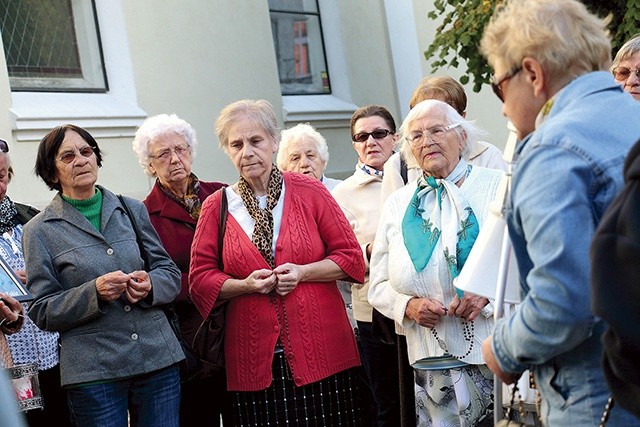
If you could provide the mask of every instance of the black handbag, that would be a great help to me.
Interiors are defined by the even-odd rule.
[[[163,310],[172,329],[182,348],[185,358],[180,364],[180,373],[181,381],[184,382],[198,375],[201,370],[202,364],[194,351],[190,347],[185,340],[180,325],[180,320],[175,307],[174,303],[161,305]],[[144,263],[144,268],[147,272],[150,266],[147,252],[140,238],[136,221],[122,195],[118,195],[120,202],[124,209],[127,216],[128,216],[135,234],[141,257]]]
[[[191,346],[203,365],[203,369],[208,372],[213,373],[224,370],[224,325],[228,300],[221,300],[216,303],[207,317],[196,330],[190,341]],[[220,217],[219,216],[218,239],[219,269],[222,271],[224,267],[222,259],[224,234],[225,234],[228,211],[228,205],[225,188],[221,188]]]

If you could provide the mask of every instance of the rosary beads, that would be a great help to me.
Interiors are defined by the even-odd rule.
[[[435,326],[430,329],[439,346],[443,350],[452,357],[456,359],[462,359],[466,358],[470,354],[473,349],[474,345],[474,322],[463,319],[462,321],[463,335],[463,339],[469,343],[469,347],[464,355],[456,355],[450,354],[446,344],[444,340],[439,337]]]

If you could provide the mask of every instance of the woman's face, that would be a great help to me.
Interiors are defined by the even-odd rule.
[[[178,188],[182,191],[187,184],[191,171],[192,157],[190,148],[183,136],[176,133],[171,132],[154,137],[148,144],[150,159],[149,169],[155,174],[162,185],[169,188]]]
[[[319,180],[321,179],[326,163],[320,156],[317,150],[316,145],[312,138],[307,136],[303,136],[298,139],[289,143],[287,152],[285,170],[309,175]]]
[[[375,139],[371,134],[365,142],[352,141],[352,144],[359,157],[359,161],[377,170],[382,170],[385,163],[391,155],[396,145],[397,134],[390,133],[382,139]],[[358,119],[355,123],[353,129],[355,135],[362,133],[370,133],[376,130],[382,130],[391,131],[386,121],[381,116],[371,116]]]
[[[408,135],[422,134],[423,138],[415,144],[411,144],[411,150],[418,164],[426,175],[438,178],[446,178],[453,170],[458,163],[461,156],[463,144],[462,136],[458,132],[460,128],[455,128],[444,131],[440,140],[431,140],[428,136],[433,130],[443,128],[450,124],[447,120],[444,112],[432,112],[410,123],[408,127]]]
[[[227,152],[231,160],[241,176],[249,182],[263,178],[268,178],[271,172],[273,160],[273,156],[276,152],[278,147],[278,141],[273,138],[254,120],[246,114],[237,117],[230,126],[228,134]]]
[[[0,153],[0,200],[2,200],[6,195],[8,185],[9,181],[8,166],[8,162],[5,153]]]
[[[55,180],[53,181],[60,184],[63,194],[68,197],[73,199],[82,200],[91,197],[95,192],[94,186],[97,180],[98,174],[98,168],[95,154],[88,143],[76,132],[72,130],[67,130],[63,141],[56,154],[55,161],[57,171]],[[62,162],[61,158],[75,155],[69,163]]]
[[[625,60],[620,62],[616,68],[618,72],[613,75],[619,74],[623,75],[621,79],[616,78],[616,81],[622,85],[624,90],[630,93],[635,99],[640,101],[640,79],[637,73],[640,68],[640,51]],[[624,79],[624,73],[620,73],[621,68],[624,71],[629,70],[628,77]]]

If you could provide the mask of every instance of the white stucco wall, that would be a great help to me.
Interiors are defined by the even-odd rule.
[[[391,111],[399,125],[407,111],[409,96],[422,76],[432,74],[423,53],[433,37],[436,25],[426,17],[432,3],[419,0],[390,0],[362,1],[319,0],[333,93],[329,96],[305,97],[281,97],[267,2],[252,0],[217,1],[191,0],[134,0],[96,0],[99,15],[109,15],[109,21],[101,24],[112,99],[124,113],[104,109],[89,113],[92,101],[68,115],[61,103],[42,104],[37,116],[37,126],[15,112],[31,109],[28,97],[12,95],[5,66],[0,68],[0,136],[9,141],[16,174],[8,193],[13,199],[42,207],[54,196],[32,172],[39,139],[53,126],[71,121],[87,128],[96,138],[105,154],[99,182],[112,190],[141,198],[148,193],[151,183],[142,172],[130,145],[135,128],[147,114],[174,113],[193,124],[200,141],[193,169],[201,179],[234,182],[238,174],[218,147],[213,124],[220,110],[230,102],[243,98],[266,99],[272,103],[283,128],[307,120],[327,138],[331,150],[327,175],[341,177],[352,173],[356,158],[350,139],[349,118],[354,108],[369,104],[382,104]],[[468,116],[489,132],[487,140],[502,148],[506,139],[506,121],[501,114],[499,102],[488,87],[475,94],[468,85],[469,102]],[[439,70],[456,78],[460,76],[459,70]],[[0,51],[0,64],[5,60]],[[77,104],[69,102],[66,109]]]

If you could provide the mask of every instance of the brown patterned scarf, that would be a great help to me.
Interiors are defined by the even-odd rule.
[[[275,263],[272,246],[273,242],[274,224],[272,211],[279,200],[282,189],[283,178],[281,173],[275,165],[273,165],[267,188],[267,204],[266,209],[260,209],[258,202],[247,182],[243,177],[240,177],[238,184],[238,189],[244,204],[255,223],[252,240],[255,245],[271,268],[275,268]]]
[[[187,193],[182,197],[178,196],[168,188],[162,185],[159,180],[157,182],[162,191],[170,198],[174,200],[184,208],[194,220],[198,221],[201,209],[201,201],[199,198],[198,193],[200,184],[196,174],[191,173],[188,180]]]

